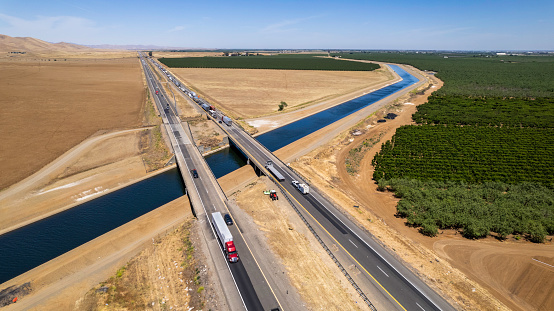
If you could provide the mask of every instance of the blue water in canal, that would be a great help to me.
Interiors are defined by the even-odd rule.
[[[87,202],[68,210],[0,236],[0,284],[50,260],[132,220],[153,210],[185,194],[184,184],[177,168],[163,173],[108,194]]]
[[[308,117],[302,119],[256,137],[258,141],[271,151],[275,151],[295,141],[339,120],[364,108],[394,93],[414,84],[418,81],[415,77],[395,65],[389,65],[403,80],[381,89],[354,99]]]
[[[66,211],[0,236],[0,284],[52,259],[128,222],[161,206],[185,194],[184,184],[177,169],[174,169],[85,203]],[[404,79],[394,84],[274,130],[256,138],[271,151],[277,150],[299,139],[374,103],[417,82],[417,79],[395,65],[389,66]],[[246,157],[234,145],[205,158],[217,179],[245,165]]]
[[[344,103],[276,129],[259,136],[255,138],[271,151],[275,151],[326,126],[335,122],[372,104],[392,94],[417,83],[418,79],[396,65],[389,65],[403,80],[396,83]],[[241,167],[246,164],[246,158],[235,148],[228,148],[228,149],[206,156],[205,159],[217,178],[221,177]],[[243,159],[241,162],[236,159]]]
[[[231,143],[230,147],[209,155],[204,158],[217,179],[236,170],[247,164],[247,157],[238,149]]]

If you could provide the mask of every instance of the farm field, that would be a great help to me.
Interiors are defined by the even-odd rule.
[[[554,98],[535,98],[529,99],[525,98],[475,97],[470,98],[462,96],[438,96],[431,96],[426,104],[419,107],[417,112],[412,116],[415,122],[421,124],[441,124],[464,125],[494,126],[511,127],[529,127],[550,128],[554,127]]]
[[[393,76],[388,70],[383,68],[372,71],[328,71],[306,70],[268,70],[246,69],[182,68],[172,68],[171,71],[177,75],[181,81],[185,83],[201,96],[205,98],[219,109],[225,111],[237,119],[243,119],[272,114],[278,111],[281,101],[288,103],[284,112],[323,102],[334,102],[339,103],[348,99],[336,100],[343,95],[360,91],[358,96],[362,95],[362,90],[367,89],[368,91],[392,80]]]
[[[170,68],[223,68],[246,69],[266,69],[289,70],[317,70],[340,71],[371,71],[379,68],[380,66],[372,63],[354,62],[343,62],[329,58],[318,57],[308,54],[304,54],[288,55],[264,56],[205,57],[169,58],[159,58],[159,61]]]
[[[458,303],[458,307],[463,310],[550,310],[554,304],[551,293],[554,285],[552,269],[546,264],[553,265],[553,245],[548,239],[545,244],[529,243],[521,234],[519,240],[513,235],[501,240],[496,234],[476,240],[463,237],[457,229],[440,230],[436,238],[420,234],[417,229],[406,225],[406,219],[397,217],[397,204],[400,199],[394,197],[391,192],[378,191],[377,186],[372,179],[373,168],[370,161],[381,148],[381,143],[392,138],[397,127],[413,123],[411,116],[425,101],[430,89],[421,97],[400,99],[400,105],[389,111],[379,112],[374,116],[343,133],[328,143],[305,155],[291,161],[291,166],[301,172],[313,186],[323,190],[353,218],[402,258]],[[359,170],[352,175],[345,163],[365,142],[376,142],[368,149],[359,164]],[[389,112],[395,112],[399,116],[382,124],[375,122]],[[363,134],[357,136],[352,135],[357,129]]]
[[[543,243],[546,235],[554,235],[552,201],[522,201],[516,194],[524,190],[504,191],[510,195],[498,195],[499,189],[530,189],[528,194],[551,198],[554,154],[552,135],[554,126],[553,83],[547,73],[554,65],[554,57],[544,55],[536,56],[510,56],[498,58],[492,55],[468,54],[436,54],[369,53],[346,56],[354,58],[388,60],[412,64],[420,68],[437,71],[436,77],[445,79],[445,86],[429,98],[429,102],[419,106],[412,119],[419,124],[400,127],[392,138],[382,144],[381,150],[373,159],[374,170],[373,177],[381,190],[390,189],[403,199],[398,203],[397,214],[407,218],[407,224],[418,228],[421,233],[433,236],[437,234],[437,229],[455,228],[468,238],[482,238],[493,232],[503,238],[511,234],[522,234],[530,241]],[[511,215],[519,215],[517,222],[493,216],[497,205],[510,205]],[[455,202],[468,206],[469,210],[453,208]],[[505,222],[513,222],[509,227]]]
[[[0,182],[0,189],[5,188],[25,178],[90,136],[98,132],[142,126],[141,108],[145,99],[145,93],[139,64],[136,57],[128,57],[115,58],[71,59],[55,61],[42,60],[33,58],[0,59],[0,83],[4,86],[0,100],[0,130],[4,136],[3,145],[0,151],[0,169],[3,173]]]
[[[373,161],[375,168],[374,179],[378,181],[382,178],[389,180],[395,178],[413,178],[423,180],[452,181],[470,183],[479,183],[494,181],[514,184],[521,182],[534,182],[552,186],[554,173],[554,129],[528,128],[485,127],[467,126],[463,127],[447,126],[408,126],[400,127],[392,139],[384,143],[380,152],[375,157]]]
[[[422,54],[408,53],[387,53],[371,52],[373,53],[332,54],[347,58],[409,64],[421,70],[427,70],[437,72],[436,76],[446,84],[435,95],[490,96],[531,97],[554,97],[554,81],[551,76],[554,71],[554,56],[550,55],[522,56],[499,56],[491,54],[433,53]]]

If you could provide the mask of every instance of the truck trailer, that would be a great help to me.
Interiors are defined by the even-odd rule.
[[[201,107],[206,111],[210,110],[210,106],[204,103],[203,104],[202,102]]]
[[[226,257],[228,261],[233,263],[238,262],[239,258],[233,240],[233,238],[220,212],[215,212],[217,213],[212,213],[212,224],[220,242],[223,249]]]
[[[231,126],[232,122],[232,121],[229,117],[225,116],[222,116],[222,119],[221,119],[226,125]]]
[[[273,165],[273,163],[270,159],[266,164],[265,167],[280,181],[284,181],[285,179],[283,175],[277,170],[275,168]]]
[[[309,192],[309,186],[303,183],[299,183],[298,181],[294,180],[292,182],[293,186],[294,186],[303,194],[308,194]]]

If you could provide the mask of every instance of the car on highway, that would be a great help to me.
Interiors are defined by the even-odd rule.
[[[155,95],[159,94],[159,92],[157,89],[155,93],[157,94]]]
[[[194,170],[191,170],[191,175],[192,173],[193,178],[197,178],[199,177],[196,169],[192,169]]]
[[[225,214],[224,217],[224,219],[227,225],[233,225],[233,222],[229,214]]]

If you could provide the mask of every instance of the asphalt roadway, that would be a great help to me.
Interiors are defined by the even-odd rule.
[[[206,235],[207,240],[218,242],[208,215],[214,212],[228,213],[229,212],[220,193],[216,190],[218,186],[212,173],[205,167],[204,160],[198,151],[189,149],[197,147],[189,139],[190,131],[185,130],[175,112],[175,107],[171,104],[159,82],[151,71],[149,66],[143,63],[146,78],[153,89],[158,91],[158,94],[153,93],[164,123],[168,124],[171,132],[175,154],[184,158],[186,169],[181,169],[182,174],[190,174],[182,177],[193,181],[194,187],[201,200],[205,215],[198,205],[194,207],[199,220],[204,217],[208,221],[202,222],[202,226],[208,226],[214,235]],[[281,307],[278,301],[251,253],[243,238],[237,224],[229,227],[239,254],[240,260],[236,263],[230,263],[224,259],[232,275],[235,284],[239,291],[244,307],[248,310],[270,310]],[[199,177],[194,179],[189,171],[196,168]],[[223,251],[220,246],[221,257],[224,257]]]
[[[357,266],[382,294],[390,300],[392,305],[398,310],[456,310],[403,265],[368,233],[359,228],[336,208],[315,189],[311,188],[309,194],[302,195],[292,184],[292,180],[303,181],[300,177],[256,140],[234,124],[230,126],[220,124],[232,140],[259,168],[264,167],[268,160],[272,160],[277,168],[286,179],[281,182],[273,180],[281,186],[283,192],[291,198],[306,215],[313,228],[318,228],[339,246],[340,250],[345,252]],[[266,174],[271,175],[264,169]]]
[[[314,229],[319,232],[320,236],[325,235],[326,240],[340,247],[337,252],[345,253],[348,261],[353,262],[357,269],[362,272],[362,277],[372,284],[381,296],[389,300],[386,309],[393,308],[397,310],[455,310],[448,302],[430,288],[384,248],[380,245],[372,235],[356,226],[351,220],[334,207],[332,203],[311,186],[309,194],[302,195],[292,184],[292,180],[303,181],[298,175],[256,140],[245,132],[235,124],[229,125],[219,123],[232,141],[268,176],[273,177],[264,167],[269,159],[286,179],[280,182],[275,179],[273,180],[281,186],[281,191],[290,198]]]

